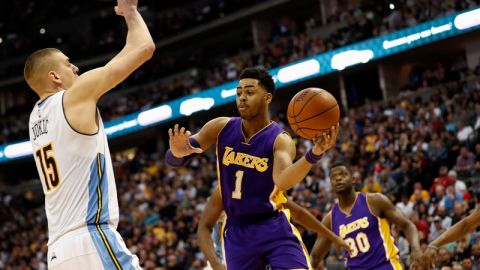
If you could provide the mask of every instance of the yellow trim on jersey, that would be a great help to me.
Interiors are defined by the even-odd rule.
[[[117,268],[118,269],[122,270],[122,268],[119,263],[117,258],[114,253],[112,248],[104,234],[99,224],[102,206],[102,194],[100,186],[101,186],[101,182],[103,174],[101,166],[100,152],[97,155],[97,163],[98,183],[97,187],[98,201],[98,206],[95,224],[96,224],[97,229],[102,238],[102,240],[108,251],[113,261]]]
[[[284,205],[287,201],[287,199],[283,193],[283,192],[280,191],[277,186],[274,185],[274,189],[273,190],[269,196],[269,201],[272,206],[273,206],[273,210],[281,209],[283,208],[282,205]]]
[[[97,156],[97,165],[98,183],[97,187],[98,201],[97,205],[98,203],[97,213],[96,217],[95,224],[99,224],[100,214],[101,214],[102,202],[102,193],[100,188],[100,184],[102,177],[101,164],[100,157],[100,153],[98,153]]]
[[[107,248],[108,251],[117,268],[117,269],[122,270],[122,268],[119,263],[118,260],[115,255],[111,247],[102,230],[99,224],[96,224],[97,229],[100,234],[102,238],[103,242]]]
[[[398,257],[399,252],[398,248],[394,245],[394,240],[390,232],[390,225],[386,219],[382,219],[378,217],[377,218],[379,226],[379,232],[382,238],[385,250],[386,258],[391,264],[392,266],[395,270],[402,270],[402,268],[399,262],[399,255]]]
[[[298,230],[290,223],[290,211],[282,210],[280,211],[286,216],[291,228],[293,233],[296,237],[300,244],[304,253],[306,261],[307,261],[308,268],[309,270],[313,270],[313,268],[310,261],[310,256],[304,244],[300,234]]]

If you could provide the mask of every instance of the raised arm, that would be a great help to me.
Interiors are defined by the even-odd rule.
[[[319,234],[317,234],[317,238],[311,252],[312,264],[314,268],[314,269],[318,269],[321,262],[326,256],[328,253],[330,249],[331,245],[332,242],[327,238],[323,235]],[[324,218],[322,222],[325,227],[327,228],[331,228],[331,212],[324,217]]]
[[[226,269],[221,263],[217,261],[212,239],[212,232],[213,228],[221,215],[223,210],[223,206],[219,189],[216,189],[212,194],[202,214],[199,224],[197,232],[199,240],[199,245],[200,249],[204,254],[206,258],[210,263],[213,269]]]
[[[278,136],[275,142],[274,151],[273,179],[279,190],[284,191],[289,189],[304,179],[312,167],[312,164],[319,160],[322,154],[335,144],[339,129],[339,125],[338,125],[331,128],[329,132],[323,134],[314,141],[315,143],[314,147],[308,151],[306,155],[293,163],[293,161],[296,155],[296,147],[291,137],[287,133],[283,133]]]
[[[99,98],[105,93],[127,78],[131,73],[152,57],[153,53],[155,49],[155,45],[145,23],[137,9],[137,0],[118,0],[115,9],[117,14],[124,17],[128,28],[126,43],[123,49],[110,61],[105,66],[91,70],[79,76],[64,95],[64,106],[65,114],[71,126],[76,130],[83,133],[94,133],[99,128],[94,120],[96,113],[96,105]]]
[[[420,249],[419,238],[418,232],[414,224],[396,207],[393,204],[387,197],[382,194],[378,193],[371,193],[367,195],[367,202],[374,215],[378,216],[378,217],[387,219],[389,222],[394,224],[405,234],[406,238],[410,245],[410,268],[419,269],[421,265],[421,260],[422,254]]]
[[[438,248],[446,244],[462,239],[467,234],[471,232],[480,226],[480,208],[476,208],[474,212],[467,217],[462,220],[443,233],[435,240],[431,242],[427,251],[423,259],[424,265],[423,269],[429,269],[436,260]]]

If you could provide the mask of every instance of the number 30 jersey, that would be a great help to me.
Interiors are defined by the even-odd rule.
[[[332,230],[336,235],[345,240],[352,250],[352,254],[345,253],[345,258],[347,258],[347,266],[349,269],[370,270],[374,269],[389,270],[402,270],[398,256],[398,250],[390,233],[390,226],[387,220],[373,215],[369,208],[366,193],[357,193],[357,197],[353,207],[348,215],[340,209],[338,203],[334,205],[331,212]]]
[[[272,174],[273,170],[274,148],[275,141],[278,135],[285,131],[276,122],[272,122],[254,135],[247,141],[244,135],[242,127],[242,118],[235,117],[230,119],[218,136],[217,145],[217,167],[224,209],[227,215],[227,223],[232,222],[255,222],[270,217],[286,200],[283,194],[275,187]]]
[[[29,119],[29,132],[30,140],[33,150],[33,154],[45,196],[45,206],[48,223],[49,245],[67,233],[82,228],[86,228],[90,225],[97,226],[108,223],[113,229],[117,228],[119,212],[114,175],[105,130],[100,116],[97,111],[99,131],[90,135],[77,132],[70,125],[64,114],[63,101],[64,91],[59,91],[43,100],[35,105]]]

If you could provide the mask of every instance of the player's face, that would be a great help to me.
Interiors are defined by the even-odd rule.
[[[69,58],[62,53],[56,53],[53,55],[54,67],[49,73],[50,77],[54,79],[59,86],[64,89],[69,89],[78,76],[79,68],[70,62]]]
[[[239,81],[237,88],[237,96],[236,100],[237,108],[241,117],[246,120],[249,120],[254,118],[261,114],[264,114],[267,109],[268,111],[268,105],[271,101],[272,95],[262,88],[258,80],[254,79],[250,79],[246,78]]]
[[[332,190],[336,193],[340,193],[351,190],[353,187],[352,176],[349,170],[344,166],[339,166],[331,169],[330,173],[330,177],[332,188]]]

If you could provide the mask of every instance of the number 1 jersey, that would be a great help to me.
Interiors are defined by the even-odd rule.
[[[224,209],[227,215],[227,222],[235,221],[254,222],[270,216],[286,201],[285,196],[275,187],[272,174],[273,170],[274,150],[275,139],[284,131],[279,124],[272,122],[247,140],[244,135],[241,118],[235,117],[230,119],[226,125],[221,131],[218,137],[217,144],[217,168]]]

